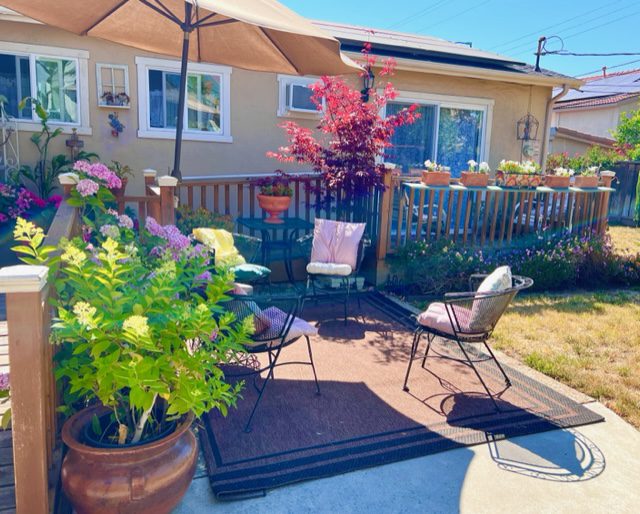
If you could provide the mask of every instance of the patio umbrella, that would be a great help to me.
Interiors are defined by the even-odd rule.
[[[75,33],[104,39],[156,53],[181,57],[181,64],[173,175],[180,178],[180,162],[188,61],[202,61],[228,65],[251,70],[302,75],[334,75],[355,72],[358,65],[340,53],[340,42],[314,26],[310,22],[274,0],[90,0],[0,0],[0,4],[37,21]]]

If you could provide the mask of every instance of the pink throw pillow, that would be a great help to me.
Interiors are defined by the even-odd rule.
[[[317,218],[315,221],[313,244],[311,258],[311,262],[342,264],[348,264],[354,271],[357,265],[358,248],[366,227],[366,223],[349,223]]]

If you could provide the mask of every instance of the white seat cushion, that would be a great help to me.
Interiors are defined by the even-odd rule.
[[[310,262],[306,267],[307,273],[315,275],[347,276],[352,273],[352,267],[347,264],[326,263],[318,262]]]

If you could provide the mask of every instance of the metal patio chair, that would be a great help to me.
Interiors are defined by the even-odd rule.
[[[254,326],[256,331],[251,338],[251,342],[245,346],[245,351],[250,357],[262,353],[268,355],[268,364],[263,367],[255,360],[257,364],[254,369],[238,373],[227,373],[226,376],[230,378],[253,376],[253,385],[258,394],[257,398],[245,427],[245,432],[250,432],[252,421],[268,384],[274,377],[275,367],[293,364],[308,365],[312,367],[316,390],[316,394],[320,395],[320,389],[313,359],[310,336],[317,334],[317,329],[297,316],[301,306],[301,297],[265,298],[261,300],[254,296],[240,295],[233,295],[231,300],[225,306],[227,310],[233,312],[238,320],[242,320],[250,316],[254,318]],[[283,349],[302,338],[306,339],[309,361],[294,361],[280,362],[281,353]],[[267,375],[262,384],[258,385],[257,381],[261,374],[266,371]]]
[[[323,273],[319,274],[307,272],[307,278],[305,292],[302,303],[302,310],[308,298],[314,299],[316,303],[320,300],[328,300],[341,299],[344,309],[344,322],[347,323],[348,317],[348,307],[349,301],[352,295],[352,290],[355,286],[356,292],[356,296],[359,310],[361,307],[360,294],[358,294],[357,279],[365,256],[368,249],[372,244],[370,239],[365,234],[361,239],[358,246],[358,252],[356,260],[356,265],[348,275],[335,275]],[[296,244],[300,245],[301,251],[309,263],[311,261],[311,257],[313,242],[313,234],[309,234],[297,240]],[[338,286],[334,287],[336,281]]]
[[[422,337],[425,333],[427,337],[427,346],[422,361],[422,368],[426,370],[426,363],[433,340],[438,337],[457,345],[465,358],[455,357],[438,353],[439,357],[465,363],[472,369],[495,406],[499,411],[499,406],[475,364],[493,359],[505,379],[505,389],[511,387],[511,381],[487,343],[497,323],[517,293],[532,286],[534,280],[514,274],[511,288],[489,293],[476,293],[478,285],[488,275],[484,274],[475,274],[470,277],[470,292],[445,293],[444,302],[430,304],[424,319],[420,321],[414,333],[410,357],[403,387],[404,391],[409,391],[408,383],[411,370]],[[484,346],[489,355],[474,356],[464,347],[469,344],[479,344]]]

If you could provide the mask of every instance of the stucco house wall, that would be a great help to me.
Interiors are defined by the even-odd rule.
[[[615,129],[618,125],[621,114],[638,108],[638,102],[637,98],[634,98],[612,105],[601,107],[594,107],[586,109],[578,109],[558,110],[554,111],[554,121],[553,126],[562,127],[592,135],[602,137],[611,138],[611,131]]]
[[[173,140],[139,138],[137,73],[136,57],[164,57],[101,40],[77,36],[58,29],[37,24],[0,21],[0,51],[9,51],[5,42],[86,50],[89,56],[86,77],[88,92],[89,128],[81,134],[86,150],[98,153],[103,161],[117,160],[129,165],[135,170],[135,177],[131,182],[130,190],[133,195],[143,191],[142,169],[152,167],[163,173],[169,171],[173,161]],[[265,156],[266,151],[278,149],[285,141],[282,130],[277,126],[286,119],[278,116],[278,82],[276,74],[252,72],[233,68],[230,77],[230,127],[232,142],[184,141],[181,168],[185,177],[207,177],[231,174],[271,172],[281,165]],[[392,81],[402,95],[409,97],[416,93],[466,97],[492,101],[492,115],[487,131],[488,140],[486,158],[494,169],[502,158],[520,159],[521,145],[516,136],[516,122],[530,109],[540,122],[539,140],[543,137],[543,125],[547,102],[551,94],[551,87],[517,84],[495,81],[398,70]],[[115,109],[97,106],[96,63],[124,64],[128,66],[131,108],[118,110],[119,119],[126,128],[118,138],[112,137],[107,116]],[[36,152],[29,140],[34,128],[20,131],[20,156],[23,163],[35,163]],[[52,148],[54,153],[67,152],[64,143],[68,136],[61,136]],[[312,128],[317,123],[317,119],[308,117],[295,120]]]

